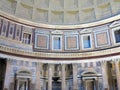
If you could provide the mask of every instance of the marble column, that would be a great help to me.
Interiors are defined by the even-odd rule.
[[[31,81],[29,77],[28,80],[28,90],[31,90]]]
[[[50,64],[48,67],[48,90],[52,90],[52,68]]]
[[[119,65],[119,61],[115,61],[115,69],[116,73],[117,83],[118,90],[120,90],[120,72]]]
[[[95,88],[97,90],[99,90],[98,80],[99,82],[98,77],[97,80],[96,78],[94,82]]]
[[[104,90],[109,90],[108,75],[107,70],[108,72],[107,62],[106,61],[102,61],[101,64],[102,71],[103,77],[103,82]]]
[[[10,68],[11,64],[11,61],[9,60],[7,60],[6,65],[6,70],[4,83],[4,89],[9,89],[10,81],[10,77],[11,67]],[[13,81],[12,81],[11,82],[15,82]]]
[[[77,70],[78,72],[77,68],[77,64],[73,64],[72,67],[73,65],[73,90],[78,90],[78,86],[77,75]]]
[[[15,72],[14,79],[14,90],[17,90],[17,85],[18,87],[17,83],[18,85],[17,74]]]
[[[65,66],[66,65],[62,64],[62,76],[61,74],[62,82],[62,90],[66,90],[66,86],[65,88],[66,85],[65,80],[66,75],[65,77]]]
[[[43,69],[41,68],[40,67],[40,63],[37,63],[36,72],[36,90],[41,90],[41,86],[40,77],[40,69]]]

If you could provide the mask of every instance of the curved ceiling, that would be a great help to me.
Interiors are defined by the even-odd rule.
[[[5,12],[11,15],[15,16],[19,18],[22,18],[26,20],[35,22],[40,23],[56,25],[66,25],[81,24],[86,23],[93,22],[105,19],[119,14],[120,12],[120,0],[0,0],[0,10]]]

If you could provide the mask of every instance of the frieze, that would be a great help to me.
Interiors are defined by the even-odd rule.
[[[95,32],[97,31],[101,31],[108,30],[109,29],[108,24],[103,25],[99,26],[93,28],[94,33]]]
[[[94,28],[87,28],[82,30],[81,29],[80,34],[83,34],[92,33],[93,29]]]
[[[8,47],[12,49],[12,48],[18,49],[18,50],[24,50],[24,51],[32,51],[32,46],[29,45],[25,45],[19,42],[17,42],[17,41],[15,42],[14,41],[11,41],[12,40],[8,41],[8,39],[7,40],[5,38],[0,39],[0,46],[5,46]],[[1,40],[4,39],[4,40]],[[13,44],[15,44],[13,45]],[[0,37],[1,38],[1,37]],[[8,41],[8,42],[7,41]],[[16,44],[17,43],[17,44]]]
[[[96,67],[95,70],[98,74],[102,74],[102,71],[100,67]]]
[[[50,34],[50,31],[46,29],[42,28],[36,28],[34,32],[36,33],[45,34]]]
[[[64,35],[71,35],[78,34],[80,33],[76,30],[74,31],[64,31]]]

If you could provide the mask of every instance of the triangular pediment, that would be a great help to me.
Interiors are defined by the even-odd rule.
[[[111,28],[115,27],[120,26],[120,21],[117,21],[113,22],[110,26]]]
[[[56,30],[51,32],[53,34],[62,34],[64,33],[60,30]]]
[[[92,31],[92,29],[84,29],[79,32],[81,33],[91,33]]]

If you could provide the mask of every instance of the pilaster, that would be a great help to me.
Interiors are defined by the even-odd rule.
[[[66,75],[65,77],[65,64],[62,64],[62,76],[61,74],[62,80],[62,90],[66,90],[66,86],[65,88],[66,85],[65,80]]]
[[[48,90],[52,90],[52,68],[50,64],[48,66]]]
[[[102,61],[101,64],[102,71],[103,77],[103,82],[104,90],[109,90],[108,75],[107,70],[108,72],[107,62],[106,61]]]
[[[40,71],[41,67],[40,69],[40,63],[37,63],[36,70],[36,90],[41,90],[41,86],[40,77]]]
[[[11,70],[10,65],[11,67],[11,61],[8,59],[6,62],[6,70],[5,74],[4,87],[5,90],[9,90],[10,80],[10,75],[9,77]]]
[[[115,69],[117,81],[117,84],[118,90],[120,90],[120,73],[119,64],[119,60],[116,60],[115,63]]]
[[[73,90],[78,90],[78,86],[77,75],[77,70],[78,72],[77,68],[77,64],[73,64],[72,67],[73,65]]]

